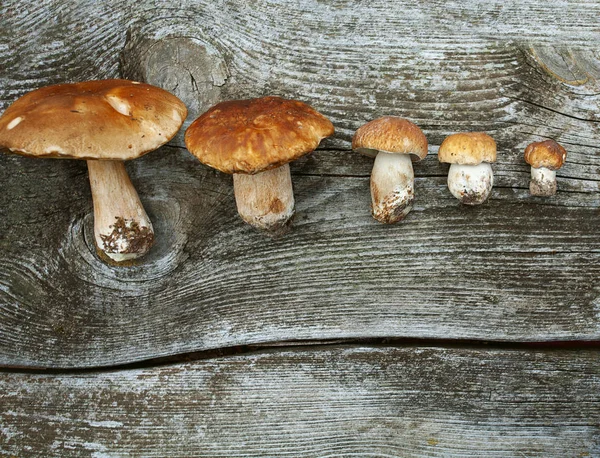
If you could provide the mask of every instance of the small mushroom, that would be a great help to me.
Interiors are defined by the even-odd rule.
[[[191,124],[184,135],[187,149],[203,163],[224,173],[233,174],[234,193],[239,214],[244,221],[256,228],[270,232],[278,232],[286,226],[294,212],[294,198],[290,171],[288,163],[316,149],[322,139],[334,133],[333,123],[303,102],[270,96],[256,99],[227,101],[215,105]]]
[[[531,167],[530,193],[535,196],[551,196],[555,194],[557,190],[556,171],[561,168],[565,161],[567,156],[566,150],[559,144],[553,140],[547,140],[545,141],[532,143],[527,146],[524,153],[524,159]]]
[[[496,162],[496,144],[492,137],[482,132],[469,132],[450,135],[441,144],[438,153],[438,161],[445,163],[451,163],[448,174],[448,187],[451,193],[464,204],[471,205],[482,204],[490,195],[494,181],[493,173],[490,163]]]
[[[187,110],[179,99],[166,91],[151,85],[124,80],[100,80],[49,86],[28,93],[10,105],[0,118],[0,146],[14,153],[30,157],[80,159],[87,160],[94,210],[94,229],[96,248],[100,257],[115,264],[141,257],[150,249],[155,238],[152,225],[128,176],[123,161],[136,158],[163,145],[177,133],[187,115]]]
[[[383,223],[395,223],[403,219],[412,209],[414,198],[414,175],[412,162],[422,160],[427,155],[428,147],[427,139],[419,127],[405,119],[389,116],[385,116],[369,122],[358,129],[353,137],[352,148],[362,154],[375,158],[370,184],[372,201],[372,214],[375,219]]]

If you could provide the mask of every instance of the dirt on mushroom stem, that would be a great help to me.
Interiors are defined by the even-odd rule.
[[[461,196],[460,200],[463,204],[468,205],[477,205],[481,204],[486,200],[488,196],[488,192],[479,192],[473,191],[471,192],[467,192],[461,193]]]
[[[113,230],[110,234],[100,234],[103,244],[104,250],[96,249],[97,252],[104,261],[108,259],[111,264],[123,265],[129,261],[118,262],[108,256],[107,253],[126,254],[147,252],[154,243],[154,234],[151,228],[144,226],[140,226],[137,221],[131,220],[127,220],[121,217],[115,217],[116,222],[110,226]],[[120,248],[125,245],[125,249]]]
[[[554,182],[546,181],[541,182],[536,180],[530,180],[530,194],[534,196],[552,196],[556,194],[557,190],[557,183],[555,180]]]
[[[414,201],[414,192],[412,189],[408,189],[404,192],[395,192],[389,195],[381,202],[378,196],[374,194],[374,200],[382,203],[376,207],[372,202],[371,207],[372,216],[377,220],[383,223],[392,224],[402,221],[408,214],[412,210]],[[375,186],[372,192],[376,193]]]

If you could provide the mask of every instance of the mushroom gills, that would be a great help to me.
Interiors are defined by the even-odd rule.
[[[97,252],[101,258],[110,260],[115,263],[120,263],[136,259],[146,254],[154,243],[154,231],[150,220],[145,211],[137,193],[130,180],[122,161],[111,161],[89,160],[87,162],[94,209],[94,233]]]
[[[270,232],[277,232],[285,227],[290,220],[294,213],[294,197],[289,164],[285,164],[279,167],[252,175],[238,173],[233,175],[234,192],[239,215],[244,221],[258,229]]]
[[[412,208],[414,199],[414,174],[410,154],[401,154],[389,153],[380,151],[376,156],[371,176],[372,215],[378,221],[389,224],[398,222],[405,218]]]
[[[535,196],[551,196],[555,194],[557,190],[556,171],[543,167],[537,168],[531,167],[530,193]]]
[[[494,181],[492,168],[490,163],[483,162],[477,165],[471,165],[451,164],[448,175],[448,187],[453,196],[454,196],[464,204],[471,205],[476,205],[481,204],[490,196]]]

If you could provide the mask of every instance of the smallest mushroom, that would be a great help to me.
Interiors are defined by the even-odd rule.
[[[526,147],[524,154],[524,159],[531,167],[530,193],[535,196],[551,196],[555,194],[557,190],[556,171],[561,168],[565,161],[567,156],[566,149],[552,139],[540,142],[533,142]]]
[[[450,135],[441,144],[438,153],[438,161],[451,164],[448,174],[448,187],[451,193],[464,204],[471,205],[483,204],[490,194],[494,181],[493,173],[490,163],[496,162],[496,144],[492,137],[482,132],[469,132]]]

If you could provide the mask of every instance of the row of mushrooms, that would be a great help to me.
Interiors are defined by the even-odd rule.
[[[146,254],[155,240],[152,224],[126,172],[123,161],[136,158],[165,144],[178,132],[187,116],[187,110],[183,102],[165,90],[143,83],[117,79],[53,85],[30,92],[17,100],[0,117],[0,147],[15,153],[32,157],[82,159],[87,161],[94,211],[94,238],[98,256],[112,264],[127,263]],[[303,102],[270,96],[256,99],[229,101],[217,104],[194,121],[185,132],[186,148],[203,163],[233,176],[234,191],[238,212],[243,220],[255,227],[273,233],[284,230],[294,213],[294,199],[289,163],[316,149],[321,141],[334,133],[334,126],[327,118]],[[423,159],[428,153],[428,142],[420,128],[406,119],[386,116],[367,123],[356,131],[352,144],[354,150],[375,158],[371,179],[372,213],[375,219],[384,223],[397,223],[410,212],[414,199],[414,176],[412,162]],[[444,140],[438,151],[439,161],[450,163],[448,186],[452,194],[466,205],[482,204],[490,194],[493,184],[492,162],[496,161],[496,144],[490,136],[481,132],[452,134]],[[566,151],[553,140],[530,144],[525,151],[525,159],[532,167],[531,194],[552,196],[556,191],[556,171],[566,160]]]
[[[361,153],[375,158],[371,176],[372,213],[374,218],[383,223],[395,223],[403,219],[411,210],[414,199],[414,175],[412,163],[424,159],[428,150],[428,142],[420,128],[408,120],[395,117],[387,116],[372,121],[359,128],[353,137],[352,148]],[[496,161],[497,150],[495,141],[488,134],[481,132],[466,132],[453,134],[444,139],[438,150],[438,161],[450,164],[447,181],[449,189],[453,196],[466,205],[479,205],[486,201],[492,190],[494,179],[491,164]],[[550,196],[555,194],[557,189],[556,172],[566,161],[566,150],[553,139],[529,144],[525,151],[525,160],[531,167],[530,194],[538,196]]]

